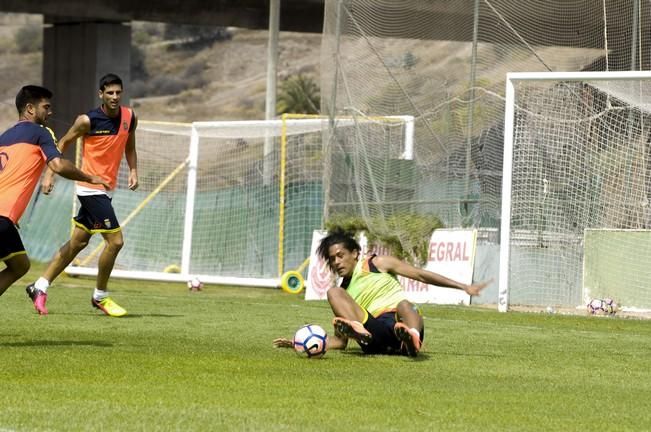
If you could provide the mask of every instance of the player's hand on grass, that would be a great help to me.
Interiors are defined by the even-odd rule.
[[[293,346],[293,341],[289,339],[285,338],[278,338],[273,341],[273,343],[274,347],[279,348],[292,348]]]
[[[465,286],[464,291],[468,294],[472,296],[474,296],[479,295],[482,290],[493,282],[493,279],[490,279],[490,280],[478,283],[467,285]]]

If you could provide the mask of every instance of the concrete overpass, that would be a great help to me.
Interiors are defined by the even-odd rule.
[[[269,25],[269,16],[270,4],[269,0],[158,0],[154,2],[134,0],[0,0],[0,11],[39,14],[45,15],[46,23],[147,21],[217,26],[230,26],[253,29],[267,29]],[[281,0],[280,31],[311,32],[318,33],[322,31],[323,21],[324,0]]]
[[[159,0],[152,2],[128,0],[0,0],[0,12],[42,14],[46,25],[44,32],[43,83],[54,91],[61,103],[56,106],[62,118],[74,119],[74,115],[96,105],[96,84],[99,77],[108,71],[116,72],[129,82],[131,34],[129,22],[135,20],[218,26],[231,26],[254,29],[270,29],[267,117],[275,104],[275,45],[278,31],[311,32],[321,33],[323,26],[325,0]],[[528,2],[525,7],[521,0],[492,0],[490,4],[477,0],[431,0],[431,2],[353,2],[357,12],[390,14],[399,13],[402,20],[413,16],[414,22],[437,23],[426,28],[415,26],[365,29],[368,35],[443,40],[471,41],[476,34],[480,42],[499,42],[523,40],[532,46],[546,45],[603,48],[604,36],[604,22],[600,7],[587,17],[583,7],[576,7],[571,16],[559,13],[544,0]],[[621,0],[606,0],[604,6],[608,20],[607,33],[611,52],[624,59],[631,56],[631,47],[638,43],[645,64],[649,63],[649,40],[639,36],[651,33],[651,16],[646,3],[641,0],[630,0],[630,4]],[[475,11],[481,6],[484,10],[477,22],[477,33],[473,31]],[[630,11],[638,9],[637,17]],[[510,27],[514,22],[518,29]]]

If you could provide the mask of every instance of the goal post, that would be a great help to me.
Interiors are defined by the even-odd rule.
[[[175,123],[140,121],[137,131],[140,187],[134,192],[126,189],[128,168],[123,161],[113,203],[124,233],[125,244],[118,257],[112,275],[116,277],[149,280],[186,281],[192,276],[198,276],[204,283],[264,287],[280,287],[285,272],[299,268],[309,254],[312,231],[323,227],[325,156],[330,118],[295,115],[276,120]],[[399,123],[406,134],[397,140],[407,154],[413,154],[413,136],[413,116],[388,116],[375,118],[354,119],[349,117],[335,118],[339,134],[354,135],[355,125],[364,124],[369,128],[380,128]],[[103,248],[102,236],[93,236],[91,243],[66,270],[69,274],[96,276],[98,258]]]
[[[622,72],[566,72],[510,73],[506,76],[498,308],[503,313],[513,305],[577,307],[585,301],[584,258],[601,255],[593,249],[606,243],[585,240],[587,230],[651,230],[651,214],[648,198],[651,194],[651,71],[626,71]],[[608,287],[600,286],[599,294],[617,299],[621,294],[632,307],[651,303],[651,273],[638,261],[649,254],[645,253],[629,256],[631,269],[641,269],[632,282],[637,288],[637,300],[630,296],[630,288],[612,284]],[[646,251],[643,240],[646,235],[607,236],[620,242],[629,241]],[[636,250],[629,246],[618,249]],[[596,284],[593,277],[588,283]]]

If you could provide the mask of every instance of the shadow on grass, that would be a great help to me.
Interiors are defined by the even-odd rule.
[[[163,318],[173,318],[184,317],[187,315],[181,314],[163,314],[159,313],[145,314],[128,314],[124,316],[120,317],[110,317],[106,315],[100,313],[92,312],[82,313],[61,312],[49,313],[49,315],[58,315],[81,316],[95,316],[99,318],[122,320],[127,319],[137,319],[146,317]]]
[[[375,357],[382,358],[386,357],[401,358],[412,361],[416,362],[427,361],[431,359],[431,355],[421,352],[419,353],[417,357],[409,357],[405,355],[401,354],[366,354],[360,350],[345,350],[340,352],[342,355],[358,357],[367,357],[371,358]]]
[[[130,319],[150,317],[157,318],[173,318],[184,317],[187,315],[179,314],[167,314],[157,313],[154,313],[150,314],[128,314],[124,316],[116,318],[114,319]]]
[[[84,346],[107,347],[111,347],[114,345],[111,343],[93,340],[91,341],[76,341],[64,340],[60,341],[50,340],[34,340],[36,341],[14,342],[0,343],[0,347],[36,347],[51,346],[55,347],[62,346]]]

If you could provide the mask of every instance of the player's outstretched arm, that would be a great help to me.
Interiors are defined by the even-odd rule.
[[[293,341],[289,339],[285,338],[277,338],[273,340],[273,343],[274,347],[279,348],[292,348],[293,346]]]
[[[347,344],[347,339],[343,339],[339,337],[335,336],[327,335],[327,348],[330,350],[342,350],[346,348]],[[293,341],[290,339],[280,337],[273,340],[273,346],[277,348],[293,348]]]
[[[493,281],[491,280],[473,284],[464,284],[436,273],[413,266],[403,261],[391,256],[377,256],[373,261],[377,268],[381,271],[387,272],[402,276],[428,284],[458,289],[462,290],[472,296],[477,295],[487,286]]]
[[[108,190],[110,189],[110,185],[99,176],[90,175],[78,169],[76,166],[66,159],[55,157],[48,162],[48,168],[60,175],[71,180],[76,180],[86,182],[93,184],[99,184],[104,186]]]
[[[57,147],[62,154],[70,144],[75,142],[90,130],[90,120],[88,116],[84,114],[78,116],[72,126],[58,142]],[[48,166],[41,182],[41,190],[44,194],[48,194],[53,190],[55,181],[54,180],[54,174],[59,172],[52,169],[48,163]]]

